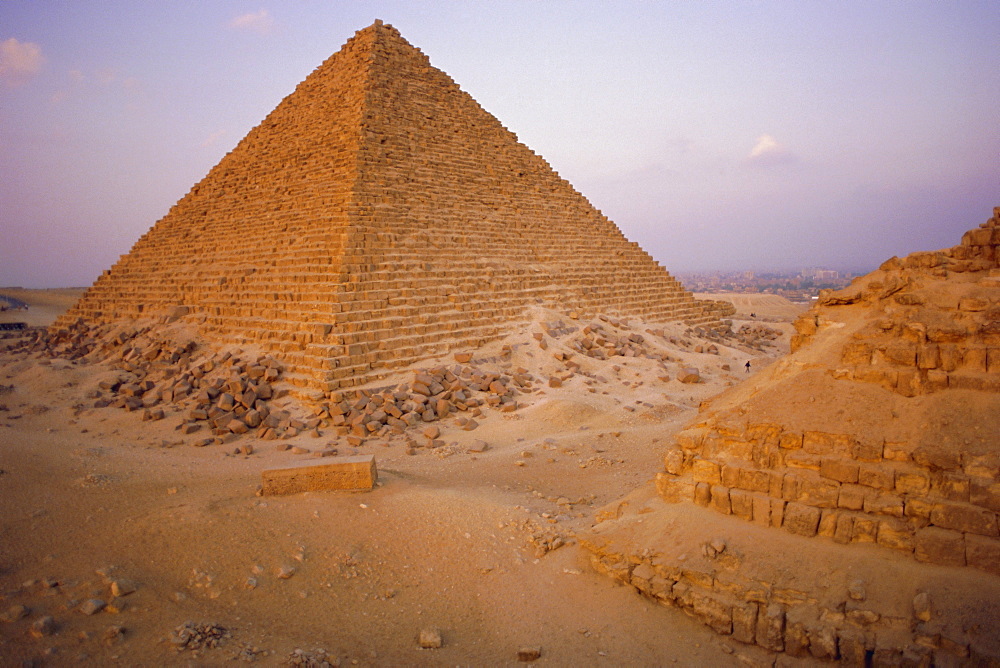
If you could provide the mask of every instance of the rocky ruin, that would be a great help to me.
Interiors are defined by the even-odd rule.
[[[688,611],[720,633],[778,652],[861,665],[942,665],[1000,661],[1000,646],[994,633],[1000,612],[1000,299],[1000,207],[986,224],[965,234],[956,248],[892,259],[843,290],[827,294],[796,322],[795,352],[747,385],[732,389],[706,405],[697,421],[678,434],[655,481],[658,498],[645,508],[676,515],[721,514],[746,524],[731,529],[743,537],[735,542],[675,525],[669,537],[635,526],[638,515],[616,512],[587,539],[597,568],[655,598]],[[810,571],[814,556],[816,564],[835,562],[843,567],[824,572]]]

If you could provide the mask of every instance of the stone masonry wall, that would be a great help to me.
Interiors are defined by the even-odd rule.
[[[665,469],[657,474],[656,485],[661,498],[670,502],[690,501],[765,527],[780,527],[796,535],[825,537],[839,543],[872,543],[908,554],[918,561],[951,566],[971,566],[1000,576],[1000,534],[997,517],[1000,510],[1000,461],[995,453],[976,456],[919,449],[905,443],[864,442],[849,434],[789,431],[776,424],[751,424],[743,428],[730,426],[698,427],[682,431],[665,457]]]

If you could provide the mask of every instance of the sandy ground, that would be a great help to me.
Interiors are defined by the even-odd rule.
[[[87,397],[107,367],[0,352],[0,546],[0,665],[33,660],[44,665],[217,665],[237,660],[274,665],[400,665],[517,665],[519,648],[542,648],[536,665],[706,665],[771,664],[771,657],[717,635],[675,610],[664,608],[596,573],[574,535],[594,525],[597,510],[647,484],[659,469],[670,436],[695,417],[700,403],[759,372],[787,350],[789,325],[772,324],[781,335],[761,352],[728,340],[717,355],[696,351],[699,341],[674,325],[680,345],[662,344],[671,356],[669,382],[659,361],[643,358],[586,359],[584,365],[598,380],[578,375],[559,387],[536,391],[515,413],[490,412],[473,433],[442,422],[444,447],[408,456],[403,445],[364,445],[356,452],[376,454],[381,484],[369,493],[325,492],[273,498],[256,496],[262,470],[311,458],[259,441],[252,455],[233,455],[233,444],[194,448],[178,436],[179,414],[158,422],[141,422],[138,413],[95,407]],[[45,324],[73,302],[73,291],[23,291],[13,295],[29,303],[32,324]],[[773,323],[790,320],[791,304],[764,295],[754,312]],[[518,348],[514,364],[542,371],[551,352],[527,345]],[[217,647],[198,647],[198,635],[183,648],[172,632],[191,621],[204,639],[223,634]],[[698,366],[703,382],[688,386],[676,380],[676,369]],[[419,649],[417,637],[424,630],[440,631],[443,647]],[[302,436],[290,442],[314,452],[336,438]],[[108,606],[92,615],[85,612],[89,599],[100,599]],[[484,453],[468,450],[478,440],[490,445]],[[560,540],[566,544],[551,551],[538,547]],[[526,331],[516,340],[534,343]]]

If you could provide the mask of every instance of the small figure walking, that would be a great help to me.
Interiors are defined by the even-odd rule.
[[[746,373],[749,373],[751,368],[751,362],[749,361],[747,361],[745,365]]]

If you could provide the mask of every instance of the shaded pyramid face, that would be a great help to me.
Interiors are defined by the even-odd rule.
[[[531,306],[617,313],[653,321],[715,322],[718,313],[683,290],[682,286],[537,156],[390,26],[378,22],[359,32],[308,77],[90,288],[79,303],[54,326],[59,329],[78,321],[95,324],[168,315],[193,322],[208,341],[255,345],[284,359],[290,381],[305,391],[325,391],[370,382],[386,372],[458,348],[494,341],[513,324],[526,321]]]

